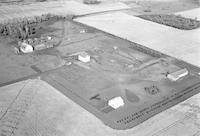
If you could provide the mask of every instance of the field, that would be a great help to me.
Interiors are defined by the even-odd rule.
[[[144,14],[163,14],[172,14],[176,12],[185,11],[196,8],[199,8],[200,2],[199,0],[127,0],[123,0],[130,6],[134,8],[131,10],[137,13]],[[127,12],[130,13],[131,15],[131,12]],[[136,4],[137,6],[137,7],[135,6]]]
[[[129,9],[129,8],[126,4],[118,2],[116,3],[108,3],[100,5],[95,6],[83,4],[84,3],[73,1],[52,1],[48,2],[41,2],[26,4],[13,4],[1,6],[0,11],[1,19],[0,17],[0,22],[5,22],[8,20],[10,20],[16,18],[31,17],[36,16],[40,16],[43,14],[48,14],[48,13],[56,15],[60,15],[64,16],[71,15],[78,16],[87,14],[91,14],[101,12],[109,11],[122,10]]]
[[[195,20],[200,20],[200,8],[196,8],[194,9],[193,9],[185,11],[177,12],[176,15],[180,15],[186,18],[197,19]]]

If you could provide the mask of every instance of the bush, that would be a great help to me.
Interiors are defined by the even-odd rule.
[[[157,23],[169,26],[179,29],[186,30],[190,30],[195,29],[199,27],[200,27],[200,21],[199,21],[195,19],[185,18],[181,16],[177,15],[168,15],[162,14],[164,15],[143,15],[137,16],[146,20],[152,21]]]
[[[48,0],[36,0],[36,2],[46,2]]]
[[[101,2],[98,0],[84,0],[83,3],[88,4],[99,4]]]

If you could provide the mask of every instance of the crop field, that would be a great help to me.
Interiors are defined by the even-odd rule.
[[[41,16],[41,15],[50,13],[50,14],[66,16],[69,15],[82,15],[101,12],[107,11],[122,10],[129,9],[130,7],[125,4],[118,2],[119,3],[109,4],[110,3],[97,6],[87,5],[79,2],[73,1],[51,1],[49,2],[40,2],[28,4],[22,4],[16,5],[18,4],[0,6],[0,16],[1,14],[0,22],[4,22],[15,18],[32,17],[37,16]]]
[[[186,18],[190,18],[198,20],[200,20],[200,8],[199,7],[197,8],[185,11],[177,12],[176,15],[180,15]]]

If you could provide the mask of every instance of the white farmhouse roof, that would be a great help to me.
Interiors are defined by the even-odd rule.
[[[20,50],[24,53],[28,53],[33,52],[33,47],[30,45],[26,43],[22,42],[21,47],[20,45]]]

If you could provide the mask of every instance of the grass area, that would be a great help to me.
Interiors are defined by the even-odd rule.
[[[200,21],[199,21],[195,19],[184,18],[184,17],[177,15],[171,15],[163,14],[161,15],[156,14],[152,15],[139,15],[138,17],[142,18],[143,19],[155,22],[161,24],[173,27],[178,29],[185,30],[190,30],[195,29],[200,27]]]

